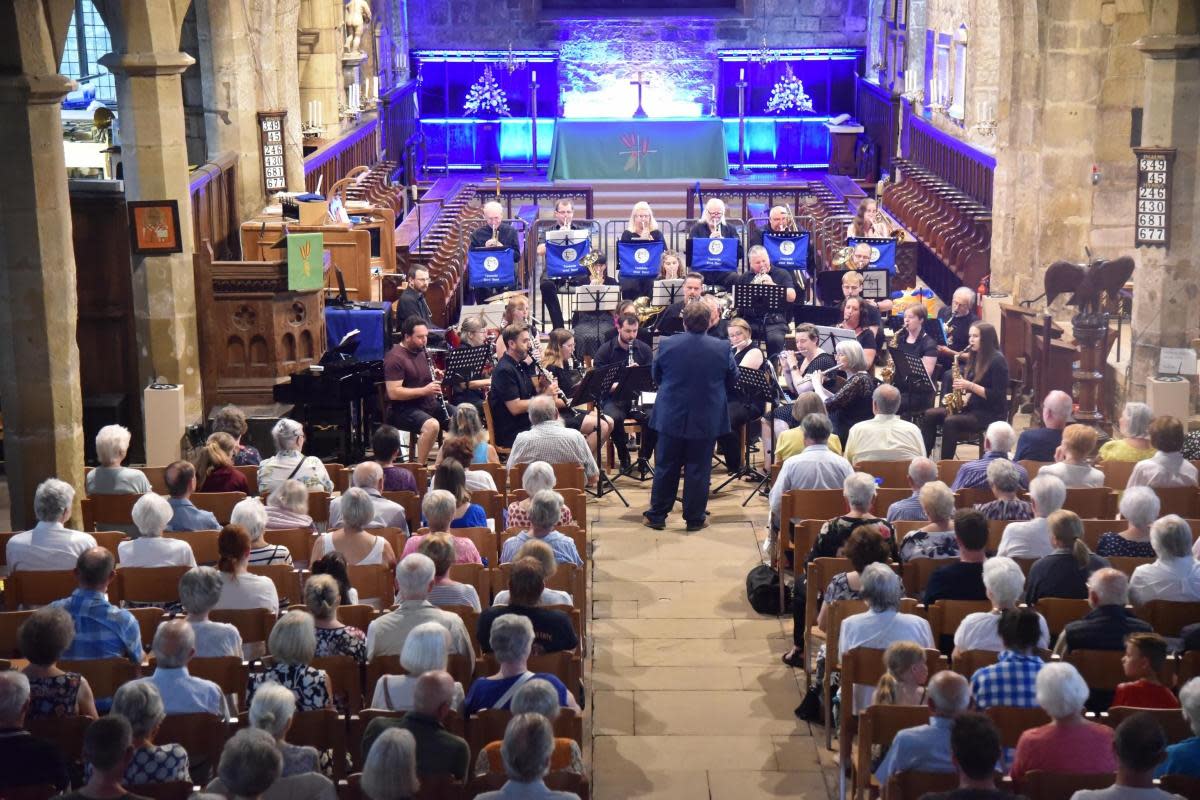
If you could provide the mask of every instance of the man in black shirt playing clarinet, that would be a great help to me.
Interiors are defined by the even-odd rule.
[[[524,323],[513,323],[503,329],[501,334],[505,352],[496,363],[491,376],[491,386],[487,401],[490,406],[496,446],[509,448],[518,434],[531,428],[528,413],[529,401],[539,392],[535,383],[536,369],[531,362],[527,363],[532,343],[529,327]],[[555,396],[558,388],[557,382],[549,382],[540,393]]]
[[[619,388],[614,384],[604,399],[601,411],[614,420],[612,437],[620,462],[622,473],[631,470],[631,461],[628,449],[628,436],[624,428],[625,418],[632,418],[642,426],[641,441],[639,448],[639,462],[644,463],[654,451],[655,435],[647,423],[647,416],[627,398],[618,399]],[[653,359],[651,347],[638,339],[639,320],[635,314],[625,314],[620,318],[617,335],[603,344],[593,359],[594,368],[602,371],[619,364],[626,365],[649,366]]]

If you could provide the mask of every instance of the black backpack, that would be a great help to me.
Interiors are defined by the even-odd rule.
[[[746,590],[749,603],[757,613],[776,616],[783,614],[785,609],[790,610],[792,602],[792,587],[786,587],[784,608],[780,608],[780,577],[777,569],[765,564],[758,564],[748,574],[746,580]]]

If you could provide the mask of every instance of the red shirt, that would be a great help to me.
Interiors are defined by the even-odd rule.
[[[1180,709],[1180,702],[1169,688],[1159,683],[1153,682],[1146,679],[1142,679],[1134,682],[1119,683],[1114,695],[1112,706],[1117,706],[1154,709]]]
[[[249,494],[249,487],[246,478],[240,471],[233,467],[218,467],[210,472],[199,491],[207,493],[212,492],[241,492]]]
[[[1026,730],[1019,738],[1010,774],[1014,781],[1019,781],[1025,773],[1034,770],[1052,771],[1071,774],[1108,773],[1117,771],[1113,746],[1113,729],[1101,724],[1085,721],[1080,723],[1064,724],[1052,723]]]

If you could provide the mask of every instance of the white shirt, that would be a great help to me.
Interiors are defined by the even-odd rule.
[[[954,635],[954,647],[961,651],[974,650],[986,650],[999,652],[1005,649],[998,631],[999,613],[995,611],[971,613],[964,617]],[[1042,615],[1038,613],[1040,632],[1037,646],[1048,650],[1050,639],[1047,623]]]
[[[935,648],[930,626],[926,620],[916,615],[890,610],[882,612],[869,611],[850,616],[843,621],[839,641],[839,660],[846,652],[857,647],[863,647],[883,650],[895,641],[913,641],[925,648]],[[866,684],[854,684],[854,714],[870,706],[875,686]]]
[[[1191,463],[1184,459],[1181,452],[1167,453],[1156,451],[1153,457],[1138,462],[1134,467],[1128,480],[1126,488],[1137,486],[1146,486],[1154,488],[1197,486],[1197,470]]]
[[[808,446],[800,453],[790,457],[783,462],[779,474],[771,491],[769,502],[772,518],[777,524],[783,496],[786,492],[796,489],[842,489],[846,477],[853,473],[853,468],[847,459],[832,452],[825,444],[813,444]]]
[[[538,605],[543,606],[562,605],[573,606],[573,598],[569,593],[558,590],[548,588],[544,588],[539,599]],[[506,589],[499,592],[493,600],[492,605],[508,605],[509,601],[509,590]]]
[[[383,709],[399,711],[411,711],[414,706],[416,684],[419,676],[409,675],[384,675],[376,684],[370,707],[374,709]],[[456,681],[451,706],[454,711],[461,712],[464,695],[462,684]]]
[[[221,595],[214,609],[221,610],[233,610],[263,608],[269,609],[274,615],[279,613],[279,601],[275,584],[267,577],[246,573],[240,574],[235,577],[229,573],[222,573]]]
[[[367,528],[398,528],[407,534],[408,527],[403,506],[382,496],[377,489],[364,489],[371,498],[375,513],[374,518],[368,523]],[[331,501],[329,513],[328,530],[334,530],[342,527],[342,511],[340,505],[343,498],[339,496]]]
[[[494,480],[490,473],[484,470],[479,470],[465,469],[465,486],[468,492],[487,490],[492,491],[498,491]]]
[[[1100,488],[1104,486],[1105,476],[1103,472],[1087,464],[1069,464],[1065,462],[1060,462],[1044,466],[1039,470],[1038,475],[1052,475],[1060,479],[1066,488]]]
[[[1004,529],[996,555],[1012,558],[1041,558],[1052,553],[1055,547],[1050,540],[1047,518],[1039,517],[1032,520],[1009,523]]]
[[[158,536],[150,536],[122,542],[118,544],[118,562],[121,567],[133,567],[196,566],[193,550],[186,541]]]
[[[195,647],[196,651],[195,657],[200,658],[236,656],[240,658],[243,654],[243,645],[240,633],[233,624],[206,621],[204,622],[190,622],[194,632],[196,641]]]
[[[79,555],[98,544],[92,535],[68,529],[58,522],[39,522],[33,529],[16,534],[9,539],[6,548],[6,562],[10,573],[17,570],[74,570]]]
[[[844,450],[844,457],[853,464],[862,461],[902,461],[926,456],[922,433],[916,425],[893,414],[877,414],[874,418],[857,423],[850,430]]]
[[[590,480],[599,474],[597,464],[584,436],[579,431],[565,427],[559,419],[536,424],[528,430],[517,434],[507,461],[509,470],[517,464],[544,461],[548,463],[578,463],[583,466],[586,480]]]
[[[1139,566],[1134,570],[1129,583],[1129,590],[1133,603],[1140,605],[1155,600],[1182,601],[1200,601],[1200,562],[1188,556],[1183,558],[1164,560],[1160,558],[1152,563]]]

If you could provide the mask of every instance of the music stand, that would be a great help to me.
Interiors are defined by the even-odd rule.
[[[629,508],[629,504],[609,477],[603,466],[603,454],[601,438],[602,406],[601,399],[613,382],[605,380],[610,370],[590,369],[584,375],[576,386],[568,403],[573,406],[592,402],[596,416],[596,441],[594,454],[600,474],[593,495],[598,499],[610,492],[615,493],[625,506]],[[594,490],[588,490],[591,494]]]
[[[814,284],[816,297],[824,306],[837,306],[845,299],[841,287],[844,270],[826,269],[816,274]]]
[[[602,285],[582,285],[576,288],[576,311],[582,312],[603,311],[611,311],[616,309],[618,302],[620,290],[618,286]]]
[[[861,296],[870,300],[878,301],[890,298],[890,272],[885,269],[868,269],[859,271],[863,278]]]
[[[936,389],[919,355],[899,350],[892,350],[894,375],[893,382],[897,387],[904,387],[905,391],[917,393],[933,393]]]
[[[667,306],[671,305],[677,301],[683,284],[683,279],[664,279],[654,281],[651,302],[651,306]]]
[[[655,385],[650,374],[650,366],[635,365],[631,367],[623,362],[609,367],[605,374],[606,378],[605,385],[610,386],[614,383],[618,384],[617,393],[611,398],[615,403],[626,405],[632,410],[635,403],[639,403],[643,392],[655,390]],[[635,462],[621,474],[643,482],[652,477],[653,471],[648,462],[640,455],[641,447],[639,442],[639,453]]]
[[[765,318],[768,313],[781,313],[786,303],[786,287],[774,284],[754,284],[737,284],[733,285],[734,306],[744,316],[755,318]]]
[[[819,326],[834,327],[841,323],[843,318],[842,312],[839,308],[813,305],[796,305],[795,310],[795,316],[797,325],[807,323]]]
[[[768,449],[773,463],[778,437],[773,428],[773,411],[781,403],[787,404],[787,396],[780,382],[780,377],[773,359],[767,359],[766,364],[770,374],[770,394],[763,418],[768,424],[767,428],[771,434],[771,442]],[[759,493],[769,496],[769,489],[767,485],[770,480],[769,471],[764,469],[758,482],[742,503],[743,508]],[[764,441],[764,448],[768,447]]]
[[[443,382],[448,384],[453,376],[462,382],[464,389],[468,387],[470,381],[479,378],[482,374],[484,364],[493,350],[487,344],[476,347],[466,346],[451,350],[447,353],[446,358]]]
[[[768,374],[760,369],[752,369],[739,366],[736,384],[747,404],[762,401],[765,405],[773,397]],[[768,480],[769,476],[750,465],[750,435],[745,435],[741,467],[716,488],[712,493],[717,494],[729,483],[747,476],[755,478],[761,486],[762,481]]]
[[[578,245],[590,238],[590,229],[571,229],[567,230],[559,229],[546,231],[545,236],[545,241],[552,243],[559,244]]]
[[[836,355],[836,347],[839,342],[844,340],[853,341],[857,341],[857,337],[852,330],[842,328],[817,325],[818,341],[820,348],[831,355]]]
[[[923,330],[928,335],[940,346],[944,346],[948,345],[945,335],[945,331],[942,322],[935,318],[927,318],[923,324]]]

